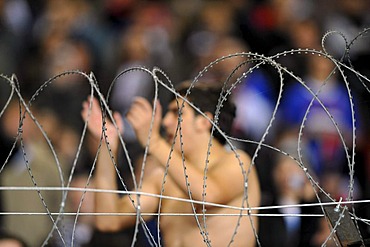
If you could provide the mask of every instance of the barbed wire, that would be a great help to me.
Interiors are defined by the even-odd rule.
[[[359,232],[358,220],[368,225],[370,220],[357,217],[354,204],[368,204],[369,200],[354,200],[355,183],[356,127],[356,113],[351,84],[346,73],[352,73],[360,82],[364,91],[369,92],[370,79],[356,70],[351,63],[350,50],[357,40],[364,37],[370,30],[366,29],[349,42],[341,32],[330,31],[325,34],[322,40],[322,50],[308,49],[293,49],[289,51],[284,51],[272,56],[266,56],[251,52],[242,52],[223,56],[210,63],[194,77],[185,95],[180,95],[167,74],[159,68],[150,69],[142,67],[135,67],[127,69],[118,74],[111,83],[106,98],[102,93],[98,81],[92,72],[88,73],[76,70],[67,71],[57,75],[44,82],[27,101],[22,94],[19,81],[16,76],[0,75],[1,83],[5,82],[10,88],[9,94],[0,111],[0,118],[2,118],[11,101],[17,98],[19,111],[18,131],[8,155],[0,169],[0,173],[4,172],[19,142],[23,159],[33,186],[29,187],[20,187],[2,186],[0,190],[13,191],[36,191],[46,212],[0,212],[0,215],[47,215],[52,223],[52,227],[42,246],[46,246],[55,233],[66,247],[69,242],[73,247],[76,227],[80,216],[97,216],[101,215],[124,216],[137,216],[131,246],[136,244],[140,226],[142,228],[151,246],[161,246],[160,224],[162,216],[185,216],[194,217],[206,246],[212,246],[207,227],[207,217],[215,216],[238,217],[229,245],[231,245],[238,232],[239,223],[244,216],[249,218],[258,245],[260,245],[257,228],[250,217],[325,217],[324,206],[342,206],[338,219],[323,244],[324,247],[330,239],[334,239],[335,232],[340,225],[345,210],[351,208],[351,216]],[[159,90],[164,90],[183,102],[178,107],[179,116],[177,128],[165,167],[160,194],[154,194],[139,192],[142,187],[156,108],[154,103],[153,108],[151,123],[140,171],[137,173],[125,141],[115,120],[109,103],[110,95],[119,79],[132,72],[138,72],[145,73],[152,77],[154,90],[154,101],[159,99]],[[244,182],[243,199],[239,207],[213,203],[207,201],[207,179],[208,165],[212,140],[209,141],[204,171],[202,200],[194,200],[188,178],[182,139],[182,111],[186,103],[208,120],[212,125],[211,134],[218,132],[223,136],[239,163]],[[37,99],[47,93],[47,89],[57,80],[72,75],[79,75],[90,85],[90,96],[88,117],[84,125],[72,163],[71,168],[66,180],[60,159],[50,137],[32,110],[32,105],[37,102]],[[271,118],[261,138],[257,141],[239,138],[225,134],[218,124],[219,118],[224,103],[229,100],[235,89],[250,75],[262,66],[269,66],[277,71],[279,79],[279,85],[278,94]],[[345,152],[349,173],[347,198],[338,202],[322,187],[303,160],[302,147],[304,132],[311,108],[314,102],[319,104],[333,125]],[[263,147],[292,159],[303,172],[311,185],[318,203],[251,207],[249,203],[248,192],[248,179]],[[285,81],[287,76],[292,78],[305,88],[312,98],[301,122],[297,140],[297,149],[298,157],[276,147],[267,144],[266,139],[272,130],[285,88]],[[38,182],[29,163],[30,158],[24,143],[24,122],[27,115],[39,130],[52,153],[53,161],[49,162],[55,165],[59,175],[60,187],[51,187],[39,186]],[[234,58],[241,58],[245,59],[234,68],[223,83],[223,88],[218,100],[213,120],[187,99],[198,82],[212,69],[221,63]],[[84,188],[70,187],[72,182],[83,145],[86,140],[88,120],[91,113],[93,96],[99,100],[103,115],[102,135]],[[336,120],[327,107],[320,98],[320,94],[334,74],[339,75],[343,81],[346,89],[352,117],[351,144],[347,146],[344,135],[340,129]],[[318,89],[314,90],[301,78],[278,62],[279,58],[296,55],[317,56],[329,60],[335,67]],[[128,213],[80,212],[87,192],[100,193],[113,193],[129,196],[136,213]],[[107,145],[115,171],[123,190],[105,190],[89,188],[102,145]],[[165,195],[165,185],[169,175],[168,171],[177,135],[179,138],[188,198],[169,197]],[[109,139],[105,126],[107,120],[112,122],[118,134],[120,144],[128,165],[132,179],[134,188],[130,190],[121,174],[115,155],[110,148]],[[345,42],[345,49],[342,57],[337,59],[327,53],[326,40],[331,35],[340,35]],[[192,213],[176,213],[162,212],[162,203],[163,199],[185,202],[191,204]],[[320,207],[323,213],[319,214],[259,213],[264,210],[271,209],[281,209],[290,207]],[[240,158],[235,143],[249,143],[257,146],[251,158],[251,164],[246,171]],[[61,200],[58,212],[51,211],[42,193],[44,191],[61,191]],[[141,212],[141,196],[157,197],[159,200],[157,213]],[[83,192],[76,212],[66,212],[66,204],[68,193],[72,191]],[[66,240],[62,230],[63,220],[65,216],[74,216],[74,221],[71,241]],[[152,216],[157,218],[157,236],[153,236],[144,219],[145,216]],[[207,206],[237,210],[238,213],[214,214],[205,212]],[[237,72],[243,68],[248,68],[240,76]],[[203,206],[200,214],[196,209],[197,205]],[[233,79],[236,74],[237,78]]]

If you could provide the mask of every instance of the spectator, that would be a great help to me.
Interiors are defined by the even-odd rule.
[[[188,189],[190,189],[191,199],[202,200],[230,205],[239,205],[244,197],[243,188],[245,183],[237,161],[232,153],[228,152],[223,145],[224,138],[216,134],[212,142],[211,156],[207,155],[208,145],[211,135],[211,125],[203,116],[196,114],[187,104],[182,114],[183,118],[182,139],[185,149],[182,149],[179,138],[175,133],[178,120],[178,106],[175,100],[170,103],[168,112],[165,116],[163,122],[167,135],[166,139],[160,136],[159,129],[161,121],[160,107],[159,103],[154,128],[151,138],[150,155],[146,165],[146,173],[148,177],[144,177],[142,188],[143,192],[158,194],[165,189],[164,195],[188,198]],[[160,224],[166,246],[178,243],[187,246],[193,246],[195,242],[213,241],[219,245],[224,245],[230,242],[232,237],[234,243],[238,243],[248,246],[254,246],[253,225],[258,225],[257,219],[252,217],[253,224],[248,220],[242,218],[240,222],[235,218],[209,218],[206,228],[197,225],[194,219],[178,217],[166,218],[162,215]],[[152,107],[148,101],[142,98],[136,98],[128,114],[128,119],[133,126],[138,137],[140,143],[143,147],[147,144],[148,127],[150,122]],[[116,194],[101,193],[96,195],[95,205],[97,212],[136,212],[134,202],[127,195],[120,197]],[[200,83],[191,91],[190,100],[212,118],[220,91],[220,87],[213,88]],[[109,163],[110,157],[108,150],[104,149],[100,154],[95,179],[97,188],[106,189],[116,189],[114,167]],[[97,228],[109,232],[117,231],[135,223],[136,217],[98,217],[96,223]],[[260,196],[259,183],[255,169],[252,167],[248,179],[248,196],[250,205],[255,206],[259,205]],[[94,98],[89,127],[90,133],[99,138],[101,134],[101,113],[98,107],[98,102]],[[220,128],[227,132],[230,128],[234,113],[233,106],[225,101],[223,111],[219,117]],[[164,200],[161,204],[161,212],[191,212],[191,206],[185,203]],[[157,212],[159,204],[159,198],[142,196],[140,200],[140,206],[143,213]],[[117,132],[110,123],[107,127],[110,145],[114,155],[119,150]],[[206,198],[202,191],[204,158],[210,159],[206,183],[207,181]],[[242,160],[243,168],[247,170],[250,165],[250,159],[246,154],[238,150],[238,156]],[[171,157],[168,173],[164,171],[168,161],[167,155],[175,138],[176,142]],[[85,102],[82,116],[87,120],[88,108],[88,103]],[[179,93],[184,96],[189,85],[184,84]],[[237,225],[242,234],[238,234],[233,238],[234,229]],[[224,209],[210,208],[215,213],[222,213]],[[186,161],[186,179],[181,164]],[[119,115],[115,115],[119,126],[122,120]],[[164,186],[162,179],[167,174],[168,175]],[[186,155],[183,161],[182,154]],[[200,234],[206,231],[206,235]]]

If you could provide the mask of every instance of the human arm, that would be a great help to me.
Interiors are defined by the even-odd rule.
[[[254,166],[249,174],[248,172],[251,161],[248,155],[244,152],[240,150],[228,152],[222,147],[218,147],[214,142],[209,154],[206,173],[205,174],[206,157],[200,164],[196,164],[188,160],[183,161],[182,155],[178,152],[174,150],[171,155],[170,166],[168,170],[168,174],[179,187],[186,193],[190,188],[192,199],[200,201],[206,200],[208,202],[223,204],[227,203],[238,195],[244,192],[245,182],[249,182],[248,191],[256,187],[259,191],[259,184]],[[150,153],[159,160],[161,165],[165,165],[168,160],[170,145],[161,138],[152,147]],[[187,180],[189,187],[186,185],[183,162],[186,168]],[[259,202],[258,196],[256,202]],[[260,193],[252,193],[259,195]]]
[[[225,203],[243,190],[245,177],[243,177],[242,170],[246,170],[249,165],[250,161],[249,157],[244,153],[240,151],[236,153],[228,153],[217,141],[213,141],[209,159],[210,163],[206,176],[206,200],[217,203]],[[156,158],[164,168],[168,161],[170,162],[168,173],[172,180],[187,194],[188,188],[185,178],[183,162],[184,162],[184,157],[178,150],[174,149],[169,160],[171,147],[159,134],[159,129],[161,118],[161,108],[158,103],[154,119],[149,148],[149,153]],[[147,144],[149,127],[152,120],[152,113],[153,109],[150,103],[146,100],[142,98],[137,98],[134,102],[127,116],[134,129],[140,143],[143,147]],[[198,159],[186,159],[185,162],[187,176],[187,181],[190,185],[192,198],[199,201],[203,200],[204,170],[204,166],[206,163],[206,155],[207,149],[203,152],[197,152]],[[210,136],[207,128],[203,133],[201,138],[195,138],[203,141],[203,147],[208,145]],[[206,118],[200,121],[206,121],[205,125],[210,124]],[[184,145],[192,145],[192,143],[187,143]],[[234,189],[237,185],[237,190]]]
[[[103,139],[97,161],[96,167],[94,173],[94,181],[97,189],[106,190],[117,190],[117,176],[115,167],[112,158],[117,156],[119,145],[119,140],[118,136],[122,129],[117,130],[111,121],[106,121],[105,130],[105,134],[107,138],[107,142]],[[126,195],[121,197],[116,193],[98,192],[95,196],[95,211],[98,213],[135,213],[137,204],[136,195],[130,197]],[[97,99],[93,98],[89,98],[83,104],[83,108],[81,114],[83,119],[88,122],[88,130],[94,140],[98,142],[100,140],[102,132],[102,113]],[[111,216],[96,216],[96,227],[102,231],[117,231],[126,227],[132,226],[136,220],[136,216],[125,216],[119,217],[115,215]],[[158,193],[157,180],[159,169],[152,169],[152,172],[146,176],[141,190],[154,194]],[[142,196],[140,202],[141,208],[141,212],[154,212],[158,198]],[[118,113],[115,113],[114,116],[117,126],[122,126],[122,119]],[[89,107],[91,102],[91,109]],[[134,203],[131,199],[135,200]]]

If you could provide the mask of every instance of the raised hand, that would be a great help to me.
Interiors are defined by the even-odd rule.
[[[150,125],[152,120],[152,116],[153,108],[149,101],[141,97],[137,97],[133,102],[129,111],[127,114],[127,118],[134,130],[136,134],[138,140],[143,147],[146,145],[149,137],[149,133]],[[162,108],[159,102],[157,100],[156,105],[156,109],[152,131],[151,136],[151,144],[156,143],[154,142],[160,138],[160,127],[162,116]]]
[[[89,96],[87,100],[83,102],[82,107],[81,115],[84,121],[88,121],[88,130],[95,140],[100,140],[102,133],[103,121],[102,117],[102,113],[100,105],[97,99]],[[123,132],[123,123],[121,115],[117,111],[113,115],[115,121],[119,129],[119,133],[112,122],[110,121],[108,115],[106,118],[106,125],[105,123],[106,130],[105,132],[109,141],[110,145],[114,148],[116,148],[118,144],[118,134]],[[90,100],[92,104],[91,109],[89,109],[90,105]],[[104,142],[104,137],[103,140]]]

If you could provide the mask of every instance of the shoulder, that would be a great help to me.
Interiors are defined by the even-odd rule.
[[[226,160],[231,163],[237,163],[249,166],[251,161],[249,154],[247,154],[244,150],[240,149],[233,149],[227,148],[229,149],[225,149],[225,153],[224,158],[222,163],[225,163]]]
[[[146,166],[141,168],[144,172],[144,180],[151,183],[161,183],[163,178],[164,170],[164,168],[160,165],[158,160],[153,156],[152,155],[148,155],[145,160],[143,163],[141,159],[142,165]]]
[[[249,155],[244,151],[239,149],[225,149],[219,157],[218,161],[214,164],[215,165],[209,169],[214,171],[214,172],[223,174],[223,177],[227,175],[231,177],[237,178],[247,171],[249,168],[251,163],[251,159]]]
[[[245,179],[247,177],[252,180],[256,180],[258,183],[258,178],[256,168],[256,164],[252,164],[252,160],[249,154],[243,150],[239,149],[234,149],[236,150],[231,150],[227,151],[226,159],[222,162],[223,166],[228,166],[227,170],[235,174],[238,173]],[[235,176],[236,179],[239,176]]]

